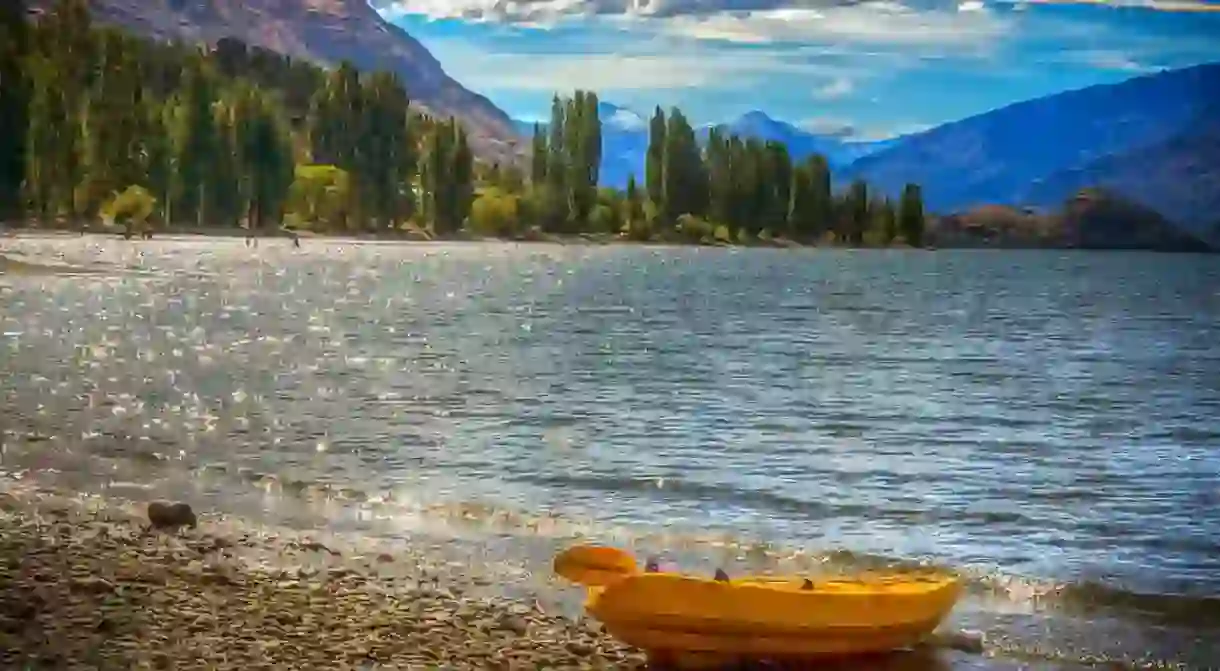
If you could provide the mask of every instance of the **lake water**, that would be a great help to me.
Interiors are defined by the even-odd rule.
[[[11,258],[86,266],[103,272],[78,276],[0,275],[0,469],[31,469],[68,485],[136,496],[169,495],[285,525],[316,525],[393,539],[449,536],[542,569],[551,551],[579,534],[673,555],[699,569],[832,571],[891,562],[929,562],[958,568],[970,579],[969,595],[954,615],[954,625],[984,630],[998,642],[991,665],[1066,668],[1091,660],[1147,661],[1201,668],[1220,666],[1220,261],[1215,257],[1117,253],[769,250],[470,244],[406,245],[309,240],[298,250],[279,240],[248,249],[241,239],[163,239],[137,243],[89,238],[16,238],[2,243]]]

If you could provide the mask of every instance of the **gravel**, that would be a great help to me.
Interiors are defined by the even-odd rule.
[[[324,545],[249,534],[226,533],[209,527],[203,514],[198,530],[184,529],[171,534],[147,530],[147,521],[117,505],[0,488],[0,668],[203,669],[644,669],[644,656],[600,633],[596,625],[542,612],[534,603],[464,597],[460,574],[438,580],[438,571],[382,553],[333,561],[342,553]],[[303,553],[323,554],[332,565],[320,568],[252,565],[250,551],[286,556]]]

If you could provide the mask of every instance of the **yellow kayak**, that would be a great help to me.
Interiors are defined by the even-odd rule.
[[[610,634],[628,644],[652,653],[671,651],[746,657],[795,657],[881,653],[912,646],[929,636],[953,608],[961,591],[957,577],[944,574],[894,574],[815,580],[762,577],[732,579],[726,582],[687,575],[637,572],[628,554],[608,548],[574,548],[556,559],[556,572],[589,586],[587,613],[601,621]]]

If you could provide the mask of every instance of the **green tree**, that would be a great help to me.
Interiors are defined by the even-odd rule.
[[[546,136],[540,124],[534,123],[533,130],[530,182],[534,185],[541,185],[546,181],[549,156],[549,150]]]
[[[815,154],[807,159],[806,164],[810,173],[812,190],[810,207],[811,221],[810,231],[811,237],[818,237],[832,228],[833,208],[833,197],[831,173],[828,163],[824,156]]]
[[[898,216],[898,228],[906,243],[914,247],[921,247],[926,223],[921,188],[914,184],[907,184],[904,188],[900,198]]]
[[[660,210],[664,210],[665,179],[664,172],[664,162],[667,122],[663,110],[658,106],[650,122],[649,129],[649,139],[646,154],[645,186],[648,199]]]
[[[238,174],[241,176],[240,189],[245,218],[251,230],[261,230],[277,225],[283,216],[283,209],[291,187],[296,178],[291,139],[280,109],[266,95],[250,86],[239,90],[234,111],[234,147]]]
[[[141,171],[146,177],[146,185],[156,200],[159,209],[157,215],[161,221],[167,223],[173,221],[172,200],[176,183],[176,166],[175,147],[172,135],[176,106],[151,102],[141,110],[134,110],[133,113],[141,115],[144,133],[141,139],[141,154],[144,164]]]
[[[642,211],[640,194],[634,174],[631,174],[628,179],[625,195],[624,203],[623,222],[625,226],[629,227],[638,219],[642,216]]]
[[[452,155],[450,156],[453,194],[452,207],[452,218],[456,226],[461,226],[469,215],[472,206],[474,193],[473,184],[474,160],[473,153],[468,144],[468,138],[464,128],[455,121],[451,119],[449,132],[454,135]]]
[[[841,239],[852,245],[860,245],[863,241],[863,236],[869,222],[869,192],[867,183],[862,180],[856,180],[850,186],[842,201],[842,213],[840,219],[841,224],[838,232]]]
[[[563,150],[567,174],[564,185],[567,191],[569,225],[578,229],[588,224],[590,212],[596,201],[601,151],[601,124],[598,114],[598,99],[595,94],[583,91],[576,91],[573,97],[565,102]]]
[[[94,38],[86,0],[61,0],[28,33],[26,66],[29,101],[29,123],[25,140],[27,150],[26,173],[27,196],[37,214],[44,219],[77,212],[77,188],[83,181],[84,138],[83,109],[94,71]]]
[[[87,0],[60,0],[37,27],[39,50],[50,62],[58,97],[62,100],[62,114],[49,119],[53,132],[59,135],[53,169],[60,175],[58,191],[63,199],[58,205],[60,212],[81,213],[76,191],[84,180],[85,158],[83,113],[91,83],[98,70],[92,66],[96,61],[96,39]]]
[[[459,230],[469,214],[473,201],[473,158],[464,129],[451,118],[447,123],[437,126],[428,137],[421,167],[421,182],[424,199],[424,216],[436,234],[447,235]]]
[[[705,150],[705,159],[708,175],[709,202],[708,213],[712,221],[721,224],[726,224],[734,221],[733,208],[735,194],[733,181],[731,145],[730,139],[725,137],[719,128],[713,127],[709,132]]]
[[[308,125],[312,159],[315,163],[332,165],[351,171],[356,166],[359,136],[362,131],[363,93],[359,73],[351,63],[346,61],[330,73],[311,101]]]
[[[548,186],[566,201],[567,197],[566,179],[568,174],[565,146],[568,135],[566,106],[559,96],[555,95],[552,101],[551,117],[549,126],[548,155],[546,174]],[[563,223],[556,220],[555,224]]]
[[[664,136],[664,151],[662,164],[663,180],[662,216],[668,222],[676,222],[678,216],[686,213],[700,218],[706,213],[707,201],[707,178],[701,152],[692,127],[680,110],[675,108],[670,112]]]
[[[897,235],[897,218],[893,204],[888,197],[873,198],[869,206],[870,222],[864,237],[865,244],[869,246],[887,246],[891,244]]]
[[[30,99],[30,83],[25,67],[29,46],[29,34],[25,0],[7,0],[0,4],[0,130],[0,181],[0,222],[18,218],[22,212],[22,186],[25,181]]]
[[[146,108],[150,103],[146,98],[141,69],[137,57],[138,43],[119,30],[108,28],[95,31],[95,43],[98,68],[84,102],[83,115],[83,171],[78,200],[83,212],[92,212],[112,193],[128,185],[146,184],[148,163],[144,143],[148,134]]]
[[[419,168],[421,189],[421,213],[434,233],[450,233],[457,228],[452,222],[448,203],[451,201],[450,191],[452,187],[451,162],[448,157],[451,153],[451,136],[443,131],[445,126],[435,128],[427,134]]]
[[[173,209],[176,220],[193,222],[197,225],[215,224],[213,212],[221,208],[215,192],[223,190],[222,181],[230,176],[221,175],[222,160],[228,149],[224,135],[218,126],[215,108],[218,102],[217,87],[214,77],[201,58],[193,56],[186,60],[175,118],[174,136],[175,140],[174,163],[176,167],[176,204]]]
[[[294,224],[321,228],[390,230],[415,217],[443,236],[468,225],[471,230],[514,236],[527,228],[569,233],[621,231],[632,239],[649,240],[659,231],[702,243],[746,241],[772,233],[812,239],[833,227],[845,242],[879,244],[898,235],[920,245],[925,218],[919,188],[910,184],[897,204],[871,198],[863,181],[832,198],[829,168],[820,156],[795,164],[784,144],[737,137],[715,128],[703,144],[681,110],[656,111],[651,121],[643,183],[632,177],[625,192],[599,187],[603,139],[598,95],[587,90],[552,100],[550,127],[535,126],[532,157],[526,173],[514,165],[484,165],[475,159],[465,129],[455,122],[412,112],[406,89],[394,74],[359,71],[347,62],[331,71],[226,37],[204,52],[192,46],[136,38],[121,30],[91,26],[87,0],[58,0],[38,23],[26,23],[24,1],[10,0],[0,10],[0,124],[9,132],[0,134],[0,217],[20,216],[23,205],[42,218],[139,213],[139,220],[271,228],[287,214]]]
[[[777,141],[766,141],[764,153],[764,180],[767,185],[764,208],[760,215],[763,220],[763,227],[773,234],[785,233],[790,234],[788,224],[793,182],[793,171],[791,159],[786,145]]]
[[[358,126],[362,130],[355,143],[355,157],[352,168],[361,186],[362,198],[367,204],[367,210],[382,228],[394,228],[398,222],[409,217],[411,209],[406,187],[413,179],[417,160],[414,149],[414,142],[409,133],[409,100],[406,92],[395,74],[380,72],[366,78],[361,84],[359,105],[364,117]]]

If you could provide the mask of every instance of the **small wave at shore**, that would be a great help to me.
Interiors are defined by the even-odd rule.
[[[1195,628],[1220,627],[1220,597],[1200,594],[1148,592],[1092,579],[1065,581],[1008,573],[988,567],[948,565],[931,557],[894,557],[840,549],[805,547],[746,539],[730,534],[653,526],[597,523],[554,511],[531,512],[475,500],[427,500],[411,489],[375,491],[317,480],[299,479],[215,462],[184,473],[196,489],[223,492],[237,487],[256,493],[263,506],[284,512],[312,511],[333,526],[386,536],[421,533],[477,539],[492,538],[538,544],[550,550],[572,542],[605,542],[630,548],[638,554],[666,553],[697,570],[710,570],[716,564],[762,573],[844,574],[864,570],[920,570],[930,568],[953,570],[965,581],[967,594],[985,607],[1004,611],[1059,612],[1088,617],[1115,617],[1155,625],[1180,625]],[[158,477],[148,477],[151,471],[177,471],[177,455],[156,451],[152,444],[135,454],[123,452],[105,456],[135,463],[144,474],[132,473],[130,478],[111,479],[106,486],[110,491],[155,493]]]
[[[67,265],[39,260],[23,260],[0,255],[0,275],[7,274],[29,276],[49,275],[72,276],[96,274],[103,271],[98,269],[74,265]]]
[[[528,564],[514,568],[512,561],[475,548],[468,542],[437,542],[415,537],[405,548],[386,539],[322,529],[304,531],[270,527],[224,513],[205,516],[205,534],[236,540],[246,561],[262,570],[344,572],[347,565],[362,567],[372,562],[402,580],[407,588],[420,580],[452,574],[440,584],[463,585],[457,593],[484,600],[505,597],[534,604],[538,612],[579,614],[581,598],[578,590],[545,591],[563,584]],[[1031,664],[1058,669],[1104,668],[1126,671],[1208,668],[1189,663],[1147,656],[1082,652],[1062,643],[1024,640],[996,632],[961,630],[949,622],[923,647],[894,661],[901,670],[1007,668],[1006,663]],[[847,552],[817,553],[786,553],[776,548],[694,536],[656,534],[617,539],[641,553],[654,544],[665,544],[671,553],[687,559],[706,555],[710,549],[735,553],[739,557],[752,557],[754,566],[763,561],[777,565],[798,556],[821,566],[824,572],[849,572],[862,569],[920,570],[928,565]],[[114,509],[138,519],[143,508],[136,501],[115,497],[98,498],[41,487],[31,480],[0,478],[0,492],[27,500],[60,501],[47,506],[50,511],[62,510],[64,504],[96,510]],[[1003,594],[1013,601],[1035,599],[1048,593],[1071,594],[1078,600],[1098,586],[1062,586],[1055,590],[1038,581],[967,575],[970,594]],[[513,514],[477,504],[439,505],[428,506],[428,514],[470,521],[491,517],[508,520]],[[381,552],[394,552],[394,566],[380,563]]]

